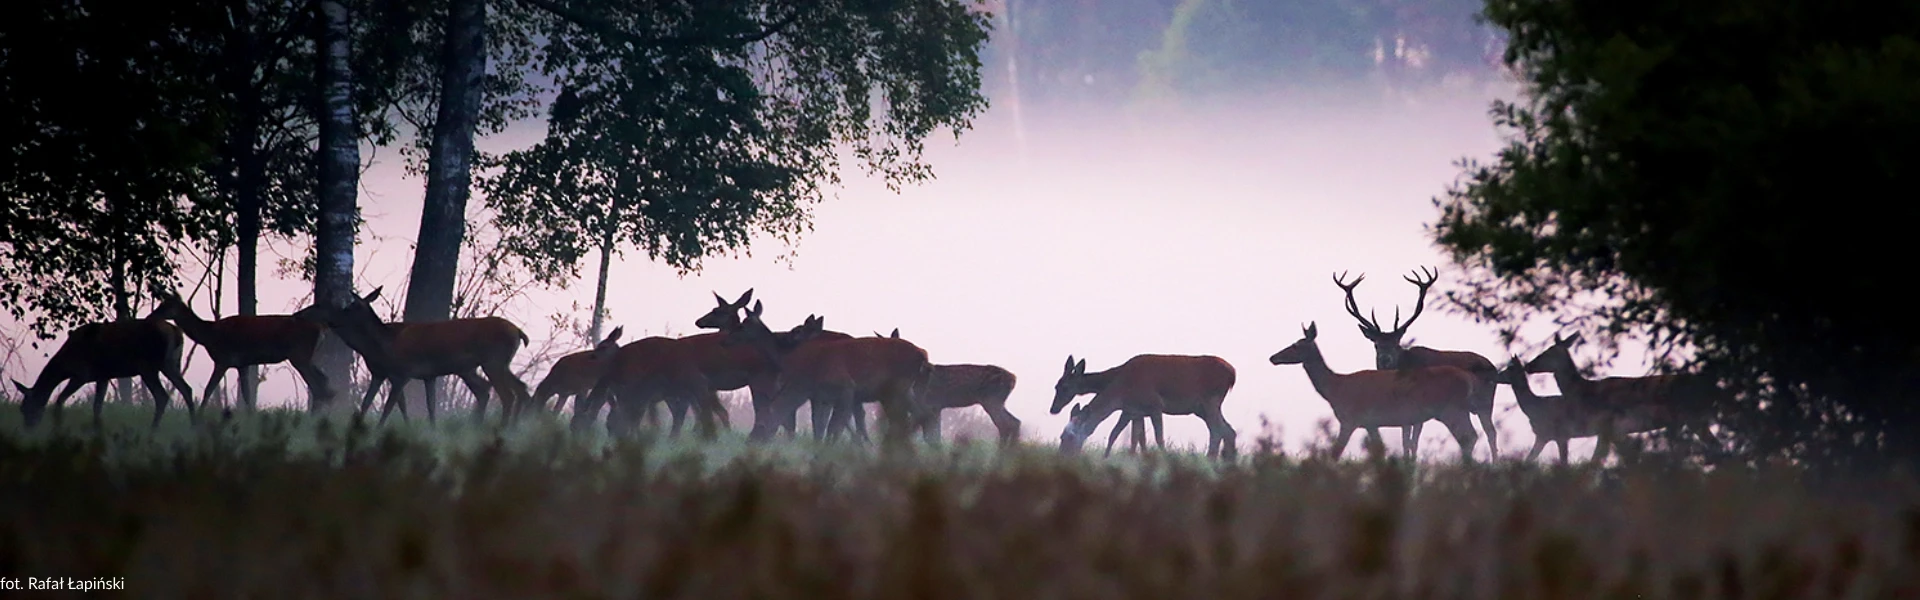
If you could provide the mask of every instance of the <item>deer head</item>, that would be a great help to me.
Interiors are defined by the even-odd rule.
[[[1056,392],[1048,414],[1058,414],[1076,396],[1094,392],[1085,374],[1086,364],[1083,358],[1076,363],[1074,358],[1070,355],[1067,359],[1066,365],[1060,378],[1055,385]]]
[[[1059,449],[1064,453],[1077,453],[1084,444],[1085,440],[1092,434],[1098,423],[1092,421],[1088,411],[1081,405],[1074,405],[1070,412],[1070,418],[1068,423],[1061,433]]]
[[[149,318],[168,319],[188,319],[196,316],[189,305],[172,291],[163,291],[158,294],[159,303],[149,315]]]
[[[775,333],[760,319],[764,308],[756,301],[738,328],[727,333],[719,342],[724,346],[747,345],[756,349],[777,369],[784,355],[821,332],[824,326],[824,318],[811,315],[801,324],[785,332]]]
[[[1555,337],[1555,342],[1534,359],[1525,365],[1525,371],[1529,373],[1552,373],[1559,370],[1579,370],[1570,355],[1570,347],[1581,339],[1581,334],[1577,332],[1571,336],[1563,338],[1556,332]]]
[[[746,308],[754,290],[750,288],[735,301],[729,302],[715,292],[713,294],[717,305],[707,313],[696,320],[694,324],[699,328],[729,331],[740,326],[742,322],[738,314],[741,309]]]
[[[1270,364],[1277,365],[1301,364],[1320,354],[1316,341],[1317,335],[1317,323],[1310,322],[1307,326],[1303,327],[1303,338],[1271,356]]]
[[[370,327],[377,329],[382,322],[371,306],[371,302],[378,298],[384,290],[382,285],[363,297],[351,292],[348,293],[349,299],[339,308],[326,307],[317,303],[295,312],[293,317],[318,324],[334,329],[340,329],[350,327]]]
[[[1359,322],[1358,326],[1365,337],[1374,344],[1376,352],[1376,369],[1396,369],[1405,349],[1402,339],[1408,329],[1421,314],[1424,308],[1424,300],[1430,288],[1437,280],[1437,272],[1424,267],[1404,279],[1418,288],[1418,294],[1413,313],[1402,324],[1398,307],[1395,308],[1394,323],[1390,329],[1381,327],[1373,311],[1369,311],[1370,317],[1361,315],[1354,297],[1354,289],[1365,279],[1363,274],[1357,277],[1350,283],[1344,282],[1345,272],[1334,275],[1335,284],[1342,289],[1345,295],[1345,309]]]
[[[1509,361],[1497,371],[1494,379],[1495,383],[1513,385],[1526,385],[1528,373],[1520,358],[1516,355],[1510,357]]]
[[[876,331],[872,335],[877,338],[881,338],[900,339],[900,333],[898,328],[892,329],[891,335],[883,335]]]

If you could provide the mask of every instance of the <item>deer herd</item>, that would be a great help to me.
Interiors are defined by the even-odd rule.
[[[893,333],[863,337],[827,330],[820,315],[778,332],[761,320],[763,306],[749,290],[731,302],[715,293],[716,306],[693,322],[704,332],[680,338],[648,337],[621,343],[621,327],[591,348],[561,357],[532,392],[509,368],[528,336],[513,323],[498,316],[412,323],[381,321],[371,305],[381,288],[336,307],[310,306],[289,315],[234,316],[204,321],[179,297],[166,293],[148,317],[86,324],[73,329],[30,387],[17,381],[25,426],[35,427],[50,403],[58,410],[81,386],[94,383],[94,423],[98,427],[106,382],[138,376],[152,395],[156,427],[169,402],[160,379],[173,383],[192,420],[196,418],[192,390],[180,372],[185,336],[204,348],[214,364],[202,404],[211,407],[226,370],[289,362],[317,402],[332,399],[339,389],[314,363],[315,344],[328,329],[360,356],[372,378],[356,414],[367,412],[383,382],[388,391],[381,422],[398,406],[405,417],[404,384],[456,376],[476,397],[476,416],[485,416],[491,395],[498,394],[503,421],[512,421],[527,410],[558,412],[573,401],[572,429],[593,428],[604,410],[607,431],[626,434],[664,402],[676,436],[690,410],[705,437],[730,424],[718,392],[747,389],[754,414],[749,440],[796,435],[798,408],[809,406],[814,438],[866,437],[865,406],[878,404],[884,440],[905,443],[917,431],[930,443],[939,441],[942,411],[978,406],[985,410],[1004,445],[1019,439],[1021,423],[1005,406],[1017,378],[1003,367],[979,364],[933,364],[925,350]],[[1478,419],[1492,457],[1499,455],[1493,409],[1496,386],[1507,383],[1536,435],[1530,461],[1552,442],[1565,464],[1569,438],[1600,437],[1593,460],[1604,459],[1610,436],[1668,429],[1687,431],[1711,444],[1717,441],[1708,426],[1721,390],[1710,378],[1687,374],[1585,379],[1569,353],[1581,336],[1561,337],[1530,362],[1511,356],[1502,367],[1480,354],[1403,345],[1407,330],[1421,314],[1437,273],[1424,269],[1405,278],[1418,292],[1411,316],[1383,328],[1375,314],[1362,315],[1353,293],[1365,277],[1333,277],[1361,333],[1375,348],[1375,369],[1344,373],[1332,371],[1317,344],[1317,323],[1306,324],[1300,339],[1269,357],[1272,365],[1299,365],[1339,422],[1333,453],[1342,454],[1355,431],[1400,428],[1405,456],[1414,459],[1421,428],[1430,419],[1447,428],[1467,460],[1472,460]],[[1235,457],[1236,434],[1221,409],[1236,380],[1236,368],[1218,356],[1141,354],[1108,369],[1088,372],[1086,360],[1068,357],[1048,412],[1057,415],[1084,394],[1093,397],[1073,408],[1058,441],[1061,451],[1077,452],[1102,422],[1117,412],[1121,416],[1109,435],[1107,453],[1129,426],[1136,451],[1144,447],[1148,425],[1164,449],[1163,416],[1193,415],[1209,430],[1208,457]],[[1533,394],[1527,375],[1551,373],[1562,395],[1545,397]],[[427,417],[434,419],[436,385],[427,385]]]

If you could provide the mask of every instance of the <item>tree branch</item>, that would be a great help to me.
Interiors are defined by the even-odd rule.
[[[779,20],[764,26],[759,31],[747,34],[650,37],[636,36],[604,20],[563,5],[555,0],[519,0],[525,4],[543,10],[611,41],[625,44],[633,51],[649,49],[676,48],[707,46],[714,47],[744,45],[762,41],[780,33],[795,23],[804,10],[796,6],[790,14]]]

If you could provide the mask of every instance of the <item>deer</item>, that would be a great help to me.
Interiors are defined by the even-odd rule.
[[[998,432],[1000,444],[1007,445],[1018,441],[1021,422],[1006,409],[1005,404],[1017,382],[1015,374],[999,366],[982,364],[935,364],[926,388],[919,397],[922,419],[914,425],[928,443],[938,443],[941,433],[941,414],[943,410],[980,406],[986,413]],[[873,334],[875,338],[900,339],[900,330],[896,327],[889,335]],[[861,424],[856,422],[854,426],[861,429]]]
[[[1353,291],[1364,279],[1363,273],[1350,283],[1344,282],[1345,272],[1334,275],[1334,283],[1344,291],[1346,311],[1359,322],[1359,329],[1375,347],[1376,369],[1385,370],[1447,366],[1464,370],[1479,380],[1471,404],[1473,414],[1477,416],[1485,433],[1491,457],[1498,458],[1498,435],[1494,422],[1494,399],[1498,384],[1494,380],[1497,369],[1490,359],[1474,352],[1438,350],[1422,346],[1403,346],[1403,338],[1408,329],[1423,312],[1424,302],[1430,288],[1437,280],[1437,271],[1423,269],[1403,278],[1417,287],[1418,293],[1413,313],[1401,324],[1396,305],[1393,328],[1388,329],[1380,327],[1377,316],[1370,318],[1360,315]],[[1403,430],[1403,442],[1417,446],[1423,424],[1416,424]]]
[[[1589,411],[1612,417],[1613,434],[1631,433],[1676,427],[1689,432],[1713,449],[1722,445],[1709,428],[1716,404],[1724,392],[1708,377],[1690,373],[1677,373],[1634,377],[1610,376],[1595,380],[1585,378],[1571,357],[1570,347],[1582,339],[1578,332],[1567,338],[1555,333],[1555,342],[1523,367],[1527,373],[1551,373],[1563,398]],[[1602,457],[1613,440],[1604,431],[1595,431],[1601,447],[1596,450],[1596,457]],[[1609,419],[1599,419],[1604,425]]]
[[[831,418],[838,408],[803,396],[776,397],[777,370],[757,352],[748,357],[750,365],[758,368],[749,378],[748,388],[755,413],[754,425],[749,434],[749,440],[762,441],[783,430],[790,435],[797,434],[797,409],[804,404],[812,404],[813,433],[816,439],[826,439]],[[750,288],[732,303],[714,292],[715,307],[694,322],[697,327],[716,330],[724,335],[739,330],[743,322],[739,313],[747,308],[754,291]],[[852,335],[821,329],[810,334],[810,342],[852,339]],[[865,410],[851,410],[850,415],[857,435],[865,440]],[[776,335],[787,338],[791,335],[785,332]]]
[[[530,397],[526,385],[511,371],[511,362],[522,345],[530,342],[524,332],[509,320],[495,316],[427,322],[382,322],[370,305],[384,290],[382,285],[363,297],[349,292],[349,300],[337,308],[315,304],[295,312],[294,317],[328,327],[362,358],[372,378],[355,415],[365,415],[384,380],[389,393],[379,421],[382,425],[397,405],[405,416],[403,386],[414,379],[426,383],[426,406],[430,423],[436,418],[434,378],[450,375],[459,377],[476,398],[476,418],[484,418],[491,388],[500,394],[504,420],[511,420]]]
[[[888,447],[907,441],[919,416],[918,396],[922,394],[934,372],[926,351],[906,340],[894,338],[858,338],[818,341],[813,338],[824,330],[824,318],[813,316],[783,335],[772,332],[761,319],[759,303],[747,313],[740,328],[727,334],[726,345],[752,348],[767,358],[779,373],[776,395],[784,401],[793,393],[812,399],[817,407],[823,399],[831,406],[857,406],[869,400],[881,404],[883,439]],[[835,411],[828,426],[829,435],[844,428],[849,411]]]
[[[213,363],[213,370],[206,385],[202,405],[211,407],[227,370],[287,362],[306,383],[311,400],[321,404],[335,395],[324,372],[313,363],[313,354],[321,334],[321,326],[286,315],[234,315],[210,321],[200,318],[190,306],[174,292],[162,292],[159,303],[148,317],[172,321],[185,335],[203,348]],[[243,384],[241,404],[250,409],[258,407],[256,390],[247,390]]]
[[[184,341],[181,329],[165,320],[151,317],[82,324],[69,332],[67,338],[50,358],[30,388],[15,379],[14,385],[22,394],[20,409],[24,425],[29,429],[36,428],[55,389],[65,382],[65,388],[52,404],[58,411],[74,393],[87,384],[93,384],[93,424],[96,429],[102,428],[102,414],[107,383],[120,378],[139,377],[150,393],[155,405],[152,427],[158,428],[170,399],[160,382],[165,377],[181,395],[191,423],[197,420],[192,390],[180,372]]]
[[[1567,445],[1569,439],[1597,435],[1593,415],[1576,404],[1559,396],[1545,397],[1534,394],[1528,381],[1528,374],[1518,356],[1514,356],[1496,375],[1496,382],[1506,384],[1512,388],[1517,404],[1528,418],[1535,435],[1535,442],[1525,459],[1535,461],[1549,442],[1557,444],[1561,464],[1566,465],[1569,459]],[[1594,460],[1602,459],[1601,447],[1597,446]]]
[[[1232,460],[1237,456],[1236,433],[1221,412],[1221,404],[1236,382],[1237,373],[1230,363],[1216,356],[1140,354],[1111,369],[1088,374],[1084,357],[1076,361],[1070,354],[1063,373],[1056,383],[1050,414],[1057,414],[1077,396],[1088,394],[1095,396],[1083,406],[1076,407],[1060,437],[1060,449],[1075,454],[1102,421],[1115,412],[1121,412],[1124,423],[1130,416],[1137,426],[1143,418],[1152,419],[1158,435],[1162,414],[1193,414],[1205,421],[1209,430],[1208,457]],[[1136,427],[1136,437],[1144,437],[1141,429]]]
[[[578,403],[578,397],[588,393],[598,381],[620,346],[618,342],[623,333],[623,327],[616,327],[601,341],[592,348],[563,356],[555,361],[549,369],[547,376],[536,386],[532,396],[532,408],[559,412],[570,399]],[[557,397],[557,401],[549,408],[548,399]]]
[[[1472,425],[1472,399],[1477,392],[1478,378],[1466,371],[1452,366],[1366,370],[1343,374],[1332,371],[1317,344],[1317,323],[1310,323],[1302,329],[1304,337],[1269,357],[1272,365],[1302,365],[1316,392],[1329,404],[1340,426],[1332,451],[1335,458],[1341,456],[1355,430],[1365,429],[1376,439],[1380,439],[1379,427],[1399,427],[1405,432],[1428,420],[1437,420],[1447,427],[1460,447],[1463,460],[1472,461],[1476,434]],[[1417,443],[1403,443],[1403,451],[1409,461],[1417,458]]]

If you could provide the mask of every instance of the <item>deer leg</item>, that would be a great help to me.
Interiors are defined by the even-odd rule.
[[[482,366],[487,380],[499,395],[504,422],[510,422],[518,416],[530,399],[525,383],[512,373],[510,364],[498,363],[490,363]]]
[[[477,397],[484,397],[491,382],[483,378],[476,372],[472,370],[468,370],[456,374],[456,376],[468,389],[472,393]],[[507,404],[503,397],[502,406],[503,412],[506,412]],[[503,423],[507,420],[503,414]]]
[[[1123,413],[1110,431],[1108,443],[1104,456],[1110,456],[1116,441],[1123,431],[1127,429],[1132,422],[1128,415]]]
[[[201,405],[210,409],[215,406],[215,394],[220,391],[220,384],[226,371],[232,367],[219,363],[215,363],[203,393],[203,398]],[[225,407],[225,403],[222,403],[223,408],[227,408],[226,412],[230,413],[230,408]],[[243,394],[245,388],[244,384],[240,386]]]
[[[708,386],[702,386],[702,389],[693,394],[695,404],[694,408],[698,417],[701,437],[706,440],[712,440],[717,438],[719,429],[722,424],[730,425],[725,408],[719,399],[717,391]]]
[[[387,396],[382,408],[378,423],[383,426],[394,410],[398,405],[404,418],[405,415],[404,398],[404,390],[405,380],[392,378],[387,378]]]
[[[1155,442],[1160,450],[1165,450],[1166,446],[1164,435],[1163,415],[1160,413],[1152,413],[1149,418],[1154,431]]]
[[[936,445],[942,442],[942,411],[937,408],[928,408],[927,414],[921,418],[919,428],[924,441],[931,445]]]
[[[1476,442],[1477,434],[1474,430],[1471,417],[1468,413],[1454,413],[1440,419],[1441,423],[1446,427],[1455,439],[1460,448],[1463,462],[1473,462],[1474,458],[1473,449]]]
[[[1131,418],[1130,435],[1131,450],[1138,455],[1146,452],[1148,447],[1147,442],[1148,429],[1150,424],[1148,417],[1144,415],[1136,415]]]
[[[1568,438],[1562,437],[1554,441],[1558,449],[1559,461],[1562,466],[1567,465],[1569,461],[1568,444]]]
[[[1532,462],[1536,460],[1538,456],[1545,448],[1550,441],[1544,438],[1537,437],[1533,445],[1526,458],[1527,462]]]
[[[851,418],[850,411],[841,408],[853,405],[853,396],[851,390],[840,386],[832,386],[826,389],[818,390],[814,395],[814,402],[817,410],[824,407],[828,414],[828,420],[826,428],[826,440],[836,440],[842,432],[847,429],[847,423]],[[816,416],[816,421],[820,418]]]
[[[169,398],[158,376],[152,373],[146,373],[139,377],[154,399],[154,415],[151,426],[156,429],[160,423],[169,402]],[[193,423],[193,413],[192,404],[188,401],[189,423]]]
[[[880,391],[879,402],[881,415],[878,424],[884,448],[897,448],[910,447],[913,425],[915,397],[910,386],[901,385]]]
[[[1237,434],[1220,410],[1219,399],[1215,399],[1211,402],[1205,403],[1198,413],[1208,426],[1212,436],[1218,437],[1220,446],[1217,453],[1209,452],[1209,458],[1218,457],[1230,461],[1237,458]]]
[[[163,377],[173,385],[175,389],[182,397],[182,401],[188,411],[190,424],[197,420],[195,404],[192,399],[193,391],[177,367],[163,366],[154,380],[155,384],[149,386],[150,393],[162,393],[164,389],[157,386],[159,379]]]
[[[108,385],[111,380],[102,380],[95,383],[93,401],[93,422],[96,430],[103,429],[102,413],[104,405],[105,393]]]
[[[289,363],[306,384],[309,389],[310,403],[318,402],[323,403],[329,401],[334,397],[335,393],[331,386],[331,382],[325,373],[314,365],[309,357],[289,360]]]
[[[1403,451],[1404,456],[1410,461],[1417,460],[1417,453],[1421,436],[1424,426],[1424,421],[1405,427],[1401,427]]]
[[[57,429],[64,411],[64,405],[70,397],[83,388],[86,384],[76,379],[70,379],[65,382],[60,394],[50,405],[49,411],[54,421],[54,428]],[[104,383],[95,383],[96,391],[100,390]]]
[[[1498,433],[1493,420],[1493,412],[1490,407],[1476,414],[1480,422],[1484,431],[1489,446],[1490,456],[1490,460],[1497,460],[1499,454],[1498,441]]]
[[[1337,434],[1331,449],[1332,453],[1332,458],[1337,461],[1342,457],[1346,448],[1357,428],[1350,425],[1342,424],[1340,430]]]
[[[1015,443],[1018,439],[1021,425],[1020,420],[1012,415],[1005,407],[1003,402],[981,403],[981,405],[999,434],[1000,442],[1004,445]]]

